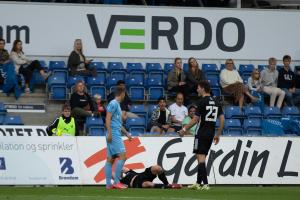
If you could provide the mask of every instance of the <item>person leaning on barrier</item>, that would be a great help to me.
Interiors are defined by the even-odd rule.
[[[55,119],[53,123],[49,125],[46,129],[47,134],[51,136],[78,136],[79,134],[78,127],[74,117],[71,116],[71,109],[70,105],[66,104],[62,106],[62,115],[56,119]]]

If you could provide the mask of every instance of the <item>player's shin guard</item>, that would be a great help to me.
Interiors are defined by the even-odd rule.
[[[200,174],[200,177],[203,182],[204,185],[207,185],[208,184],[207,173],[206,169],[205,162],[201,163],[200,162],[198,166],[198,170],[197,183],[200,184],[201,184],[201,180],[200,182],[198,182],[198,177]]]
[[[158,178],[162,181],[164,185],[168,185],[169,183],[164,172],[164,170],[162,173],[158,175]]]
[[[106,187],[108,187],[112,185],[111,183],[112,175],[112,164],[108,162],[106,162],[105,169],[106,183]]]
[[[116,184],[120,182],[121,174],[122,169],[125,162],[124,160],[118,160],[116,165],[115,172],[114,183]]]

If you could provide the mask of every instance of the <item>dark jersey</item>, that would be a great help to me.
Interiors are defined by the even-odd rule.
[[[125,175],[120,181],[120,182],[129,186],[130,186],[130,183],[132,179],[135,175],[138,175],[138,173],[132,170],[129,170],[129,171],[125,173]]]
[[[204,135],[209,136],[213,136],[215,133],[215,125],[218,117],[223,114],[222,108],[219,102],[212,97],[210,96],[205,96],[198,102],[196,115],[200,117],[199,123],[197,127],[197,135],[202,136]]]

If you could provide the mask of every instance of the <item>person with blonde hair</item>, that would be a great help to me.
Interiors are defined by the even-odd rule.
[[[220,76],[220,83],[223,90],[225,92],[231,95],[233,95],[235,103],[236,102],[238,102],[240,108],[242,109],[244,102],[244,97],[245,95],[249,97],[253,102],[257,101],[257,98],[251,95],[248,89],[244,84],[242,79],[239,74],[237,70],[234,69],[234,63],[232,59],[227,59],[225,63],[226,67],[226,68],[221,71]]]
[[[76,39],[74,42],[74,46],[73,50],[69,56],[68,61],[68,66],[70,73],[71,76],[79,75],[84,76],[97,76],[97,72],[95,67],[91,67],[89,66],[92,61],[93,60],[87,60],[83,53],[83,47],[81,39]]]
[[[277,87],[278,76],[278,72],[276,69],[276,63],[277,63],[276,59],[272,57],[273,58],[269,58],[269,64],[268,68],[264,69],[261,73],[260,81],[263,87],[263,92],[269,95],[270,95],[270,107],[274,107],[275,105],[276,97],[278,97],[276,106],[279,108],[281,108],[283,101],[285,97],[285,92],[281,89]]]

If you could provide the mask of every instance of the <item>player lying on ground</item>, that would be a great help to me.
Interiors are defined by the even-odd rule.
[[[139,173],[125,167],[123,167],[122,174],[123,177],[121,178],[120,182],[124,184],[128,185],[129,188],[159,188],[163,189],[167,188],[172,189],[178,189],[182,188],[182,185],[178,184],[169,184],[169,183],[165,174],[162,168],[158,165],[153,165],[153,166],[146,168],[144,172]],[[159,184],[153,183],[153,180],[157,177],[160,179],[163,184]]]

